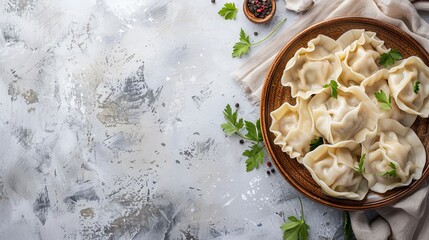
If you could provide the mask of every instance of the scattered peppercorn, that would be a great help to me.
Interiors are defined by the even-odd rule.
[[[258,36],[258,32],[254,32],[254,36]]]
[[[267,162],[267,166],[270,167],[272,166],[271,162]]]
[[[271,173],[275,174],[273,173],[275,173],[275,169],[273,169],[275,168],[271,169]]]
[[[237,109],[239,107],[239,103],[236,103],[235,106]]]
[[[212,3],[215,3],[215,0],[211,0]]]
[[[242,138],[239,142],[240,144],[244,144],[244,140]]]
[[[269,170],[267,171],[267,175],[270,175],[271,174]]]

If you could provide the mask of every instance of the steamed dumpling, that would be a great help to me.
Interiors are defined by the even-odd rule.
[[[271,113],[272,121],[270,129],[275,135],[274,143],[280,146],[284,152],[288,153],[291,158],[298,158],[298,160],[308,152],[310,143],[316,136],[310,131],[312,124],[307,105],[308,101],[297,97],[296,105],[293,106],[286,102],[279,108]]]
[[[349,86],[358,85],[365,79],[380,70],[377,61],[382,53],[384,53],[388,51],[384,45],[384,42],[377,38],[376,33],[362,30],[350,30],[342,35],[337,41],[345,50],[337,54],[341,61],[342,71],[339,79],[339,83],[347,87]]]
[[[378,116],[378,112],[377,108],[363,91],[361,88],[355,86],[348,88],[338,88],[338,99],[332,98],[330,89],[326,89],[312,98],[308,104],[308,108],[313,121],[313,132],[317,132],[329,142],[333,144],[341,141],[350,140],[354,140],[359,143],[363,142],[368,134],[376,131]]]
[[[334,40],[324,35],[319,35],[318,37],[310,41],[307,48],[301,48],[295,53],[294,57],[290,59],[286,65],[281,81],[283,86],[291,86],[291,95],[294,97],[300,97],[306,99],[310,97],[310,96],[323,90],[322,86],[332,79],[336,80],[341,72],[339,58],[333,53],[342,50],[341,46]]]
[[[422,117],[427,118],[429,114],[429,69],[419,57],[412,56],[402,61],[398,66],[394,67],[389,70],[390,74],[389,73],[388,81],[392,95],[400,109],[411,114],[418,115]],[[420,89],[416,94],[414,91],[414,86],[418,80],[420,83],[419,87]]]
[[[362,82],[362,86],[364,90],[367,95],[371,100],[378,108],[379,115],[379,119],[383,119],[388,118],[394,119],[398,121],[405,126],[410,127],[414,122],[417,116],[405,112],[400,109],[397,105],[394,99],[391,99],[391,103],[392,109],[386,110],[381,109],[380,104],[375,97],[375,93],[381,90],[388,96],[391,96],[390,90],[387,82],[388,72],[385,68],[372,76],[368,78]]]
[[[363,144],[366,157],[364,162],[365,170],[364,176],[368,181],[369,188],[374,192],[383,193],[396,187],[409,185],[413,179],[420,179],[426,159],[426,152],[421,142],[413,130],[407,127],[402,126],[399,122],[391,119],[380,119],[378,127],[378,132],[373,139],[370,139]],[[394,164],[396,171],[396,176],[390,176],[384,174],[393,169],[391,164]]]
[[[303,159],[303,164],[310,172],[313,178],[316,182],[323,190],[327,195],[338,198],[342,198],[356,200],[362,200],[368,192],[368,185],[366,180],[355,170],[355,166],[359,160],[361,152],[361,148],[359,144],[354,141],[345,141],[332,145],[322,145],[307,154]]]

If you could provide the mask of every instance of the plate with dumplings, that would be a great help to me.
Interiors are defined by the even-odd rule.
[[[374,19],[355,17],[349,17],[326,20],[308,28],[290,40],[279,53],[272,64],[263,87],[261,98],[261,129],[267,150],[276,166],[285,179],[300,192],[312,200],[331,207],[346,210],[362,210],[376,208],[392,204],[417,190],[429,175],[428,159],[429,133],[429,55],[421,45],[404,31],[392,25]]]

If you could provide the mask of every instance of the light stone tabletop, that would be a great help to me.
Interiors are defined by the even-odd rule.
[[[293,24],[297,14],[285,10],[283,1],[277,1],[277,13],[269,24],[257,25],[248,21],[242,13],[242,1],[234,1],[239,9],[236,21],[224,21],[216,12],[228,1],[218,0],[214,4],[209,0],[176,1],[170,0],[1,0],[0,5],[0,217],[0,239],[184,239],[261,240],[282,238],[280,227],[287,216],[299,214],[298,193],[278,173],[266,175],[266,166],[246,174],[243,152],[249,144],[241,145],[237,137],[226,137],[219,126],[223,121],[222,111],[226,104],[240,103],[239,115],[252,121],[258,118],[259,108],[248,101],[241,87],[231,78],[231,74],[261,46],[254,47],[245,58],[234,59],[230,56],[241,27],[256,41],[266,36],[275,24],[288,17],[283,29]],[[311,239],[342,239],[342,212],[318,204],[302,197]]]

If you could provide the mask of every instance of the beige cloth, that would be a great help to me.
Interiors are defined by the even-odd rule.
[[[260,96],[262,84],[269,67],[279,50],[295,35],[307,27],[323,20],[337,17],[352,16],[359,16],[372,18],[391,23],[407,32],[419,42],[425,49],[429,50],[429,24],[420,17],[410,1],[400,0],[320,0],[309,10],[298,17],[292,26],[283,29],[274,40],[266,43],[259,51],[252,55],[252,60],[245,63],[233,76],[246,87],[250,97],[257,101]],[[388,239],[401,240],[409,240],[413,239],[420,240],[429,239],[428,196],[429,186],[425,185],[410,196],[393,205],[372,211],[360,212],[351,212],[352,226],[357,239],[370,240]],[[429,2],[415,1],[419,9],[429,9]]]

